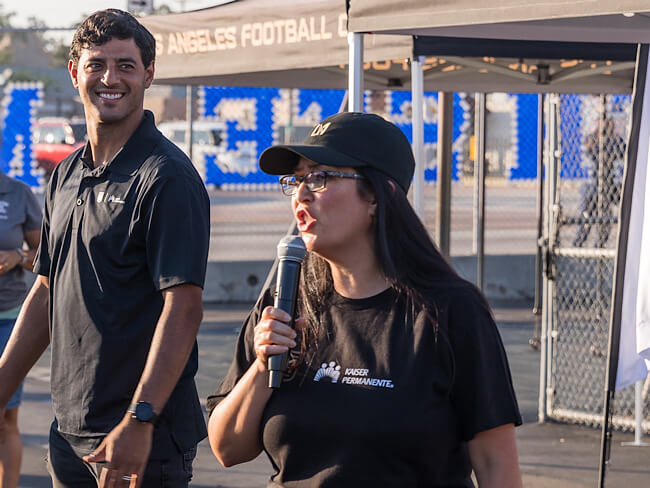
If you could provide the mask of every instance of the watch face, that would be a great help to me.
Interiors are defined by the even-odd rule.
[[[139,402],[135,409],[135,416],[137,420],[144,422],[150,422],[153,417],[153,408],[149,403],[145,402]]]

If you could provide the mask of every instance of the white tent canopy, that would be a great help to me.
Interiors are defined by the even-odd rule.
[[[650,3],[646,0],[621,0],[614,2],[610,0],[542,0],[532,3],[526,0],[456,0],[452,2],[431,2],[427,0],[411,0],[407,3],[396,0],[349,0],[349,31],[354,32],[366,32],[456,37],[495,38],[517,40],[541,40],[556,41],[642,43],[650,42]]]

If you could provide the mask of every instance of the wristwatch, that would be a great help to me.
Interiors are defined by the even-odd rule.
[[[27,256],[26,255],[21,248],[16,248],[15,251],[20,255],[21,259],[20,263],[21,267],[27,260]]]
[[[153,408],[151,404],[145,401],[140,401],[136,403],[132,403],[129,407],[128,412],[132,414],[132,418],[133,418],[141,422],[145,422],[149,423],[156,424],[158,417]]]

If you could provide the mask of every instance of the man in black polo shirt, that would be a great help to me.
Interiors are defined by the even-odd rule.
[[[34,268],[39,276],[28,297],[16,325],[16,331],[0,363],[0,414],[10,395],[49,344],[52,348],[51,388],[55,418],[51,429],[48,465],[55,487],[102,486],[187,487],[197,443],[207,434],[194,380],[198,359],[195,337],[202,317],[201,299],[209,241],[209,200],[201,180],[188,158],[156,129],[152,114],[143,109],[144,92],[153,81],[155,42],[151,34],[128,13],[110,9],[90,15],[77,30],[72,43],[69,70],[85,109],[89,143],[60,163],[51,178],[47,192],[41,244]]]

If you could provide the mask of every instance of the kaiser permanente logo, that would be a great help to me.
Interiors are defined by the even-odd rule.
[[[340,383],[355,385],[359,385],[391,389],[395,386],[390,379],[382,379],[369,377],[369,370],[362,368],[346,368],[343,376],[340,380]],[[333,383],[338,383],[341,375],[341,366],[332,361],[328,363],[322,363],[312,380],[316,382],[323,381]]]

